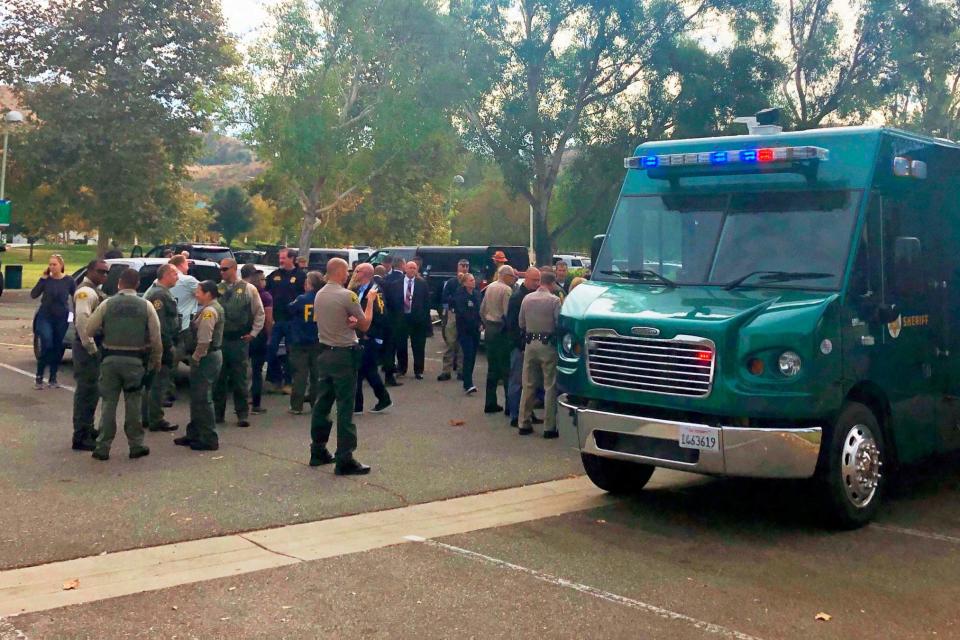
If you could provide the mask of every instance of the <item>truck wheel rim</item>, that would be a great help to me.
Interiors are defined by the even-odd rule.
[[[880,480],[882,463],[877,442],[869,427],[859,424],[849,430],[844,440],[841,461],[841,469],[842,479],[847,498],[854,506],[861,509],[867,507],[874,497]]]

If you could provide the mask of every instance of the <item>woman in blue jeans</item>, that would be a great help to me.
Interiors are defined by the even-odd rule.
[[[63,342],[68,326],[68,319],[71,300],[77,285],[72,278],[65,275],[65,267],[62,257],[56,253],[49,257],[48,267],[31,292],[31,298],[41,298],[41,303],[34,320],[34,331],[40,342],[40,355],[37,365],[35,389],[44,389],[43,378],[45,370],[49,368],[48,388],[58,388],[57,375],[59,366],[64,354]]]
[[[464,392],[468,395],[476,394],[477,389],[473,382],[473,373],[480,340],[481,325],[480,306],[481,302],[480,295],[476,288],[476,280],[472,274],[468,273],[463,277],[462,286],[454,293],[453,304],[456,315],[457,331],[457,339],[463,351],[463,364],[462,371]]]

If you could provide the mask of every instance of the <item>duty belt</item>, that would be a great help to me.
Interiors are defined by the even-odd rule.
[[[150,351],[140,350],[126,350],[103,348],[101,352],[104,359],[108,357],[123,357],[134,358],[146,362],[150,354]]]
[[[555,340],[555,333],[524,333],[524,343],[529,344],[535,340],[547,345],[553,344]]]
[[[320,352],[330,350],[337,351],[348,350],[352,350],[359,349],[360,347],[359,343],[349,346],[336,346],[328,345],[321,343],[319,344],[319,348]]]

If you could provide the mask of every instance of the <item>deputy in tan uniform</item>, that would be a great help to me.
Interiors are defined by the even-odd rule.
[[[348,263],[340,258],[332,258],[327,262],[326,284],[315,296],[314,307],[319,339],[319,377],[311,420],[311,451],[310,466],[319,466],[335,462],[335,474],[340,475],[362,475],[370,472],[370,467],[359,462],[352,456],[357,444],[356,428],[352,421],[358,370],[361,356],[356,330],[367,331],[372,321],[375,304],[371,302],[379,295],[376,287],[370,287],[366,296],[370,300],[365,311],[361,306],[357,294],[343,287],[348,278]],[[337,449],[334,457],[328,450],[327,446],[332,426],[329,414],[335,401],[337,408]]]
[[[143,445],[143,426],[141,420],[142,391],[147,372],[159,370],[163,351],[159,317],[153,305],[138,296],[139,272],[133,269],[126,269],[119,278],[119,293],[100,304],[87,322],[82,337],[88,354],[95,355],[98,351],[96,344],[87,340],[103,328],[102,357],[99,384],[102,402],[100,430],[92,456],[98,460],[107,460],[116,431],[116,416],[120,393],[124,396],[125,409],[124,430],[129,446],[129,458],[134,459],[150,454],[149,448]]]
[[[526,296],[520,305],[519,324],[525,345],[523,364],[519,435],[528,435],[532,433],[531,420],[537,389],[542,384],[544,390],[545,420],[543,438],[558,438],[556,426],[556,371],[558,359],[556,329],[562,302],[552,293],[557,278],[552,271],[543,270],[541,274],[541,284],[538,290]]]
[[[485,395],[485,413],[496,413],[504,410],[497,402],[497,387],[502,384],[504,391],[504,403],[507,404],[510,351],[510,343],[506,328],[506,319],[510,299],[513,293],[513,287],[516,281],[516,273],[512,267],[505,264],[497,270],[498,279],[486,288],[480,308],[480,312],[485,331],[484,341],[486,346],[488,362]]]
[[[73,367],[76,389],[73,400],[73,436],[72,449],[82,451],[94,451],[97,432],[94,425],[96,408],[99,400],[98,382],[100,366],[99,357],[90,355],[81,340],[88,320],[100,304],[107,297],[101,288],[109,272],[109,265],[100,258],[89,263],[80,286],[74,293],[74,313],[75,337],[72,347]],[[94,338],[90,336],[89,341],[93,342]]]

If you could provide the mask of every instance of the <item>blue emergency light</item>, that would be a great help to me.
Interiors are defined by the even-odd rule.
[[[628,169],[652,169],[680,167],[748,164],[789,163],[799,161],[825,161],[829,159],[829,152],[825,148],[813,146],[780,147],[719,151],[636,156],[624,158],[624,167]]]

